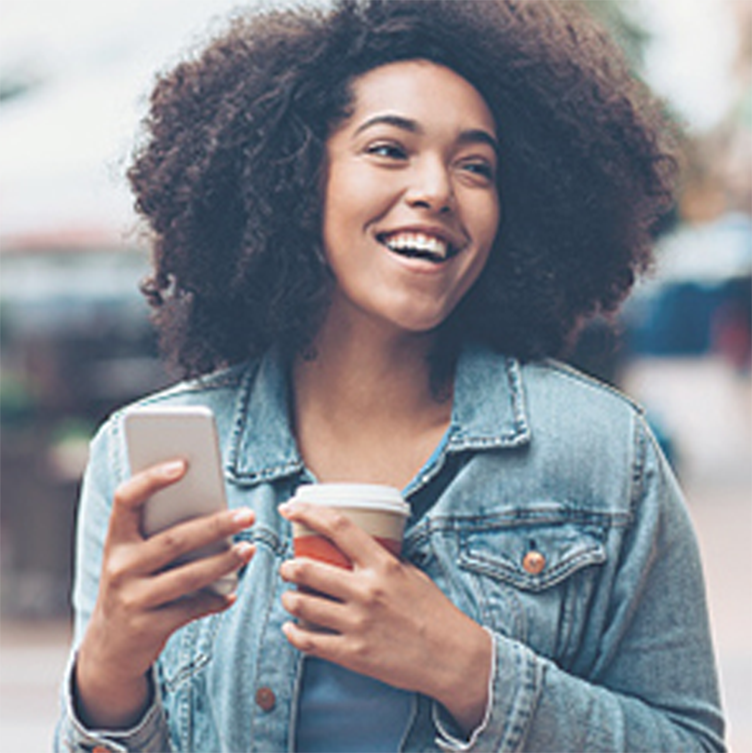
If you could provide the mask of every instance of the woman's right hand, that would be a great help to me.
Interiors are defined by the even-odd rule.
[[[204,588],[215,581],[247,564],[253,555],[254,547],[246,542],[238,543],[226,551],[171,568],[170,564],[187,552],[232,536],[254,523],[253,511],[244,508],[216,513],[179,524],[147,539],[141,534],[141,512],[143,504],[158,490],[178,481],[187,470],[184,461],[174,461],[155,466],[137,474],[117,488],[104,547],[102,569],[97,600],[87,629],[77,654],[74,678],[77,710],[83,722],[90,728],[124,729],[136,723],[151,702],[149,671],[171,634],[180,627],[199,617],[222,611],[235,603],[235,594],[221,596]]]

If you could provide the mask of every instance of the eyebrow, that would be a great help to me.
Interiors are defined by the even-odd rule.
[[[393,114],[384,114],[371,117],[359,126],[355,132],[355,136],[374,126],[383,124],[392,126],[410,133],[422,134],[426,131],[416,120]],[[484,143],[491,147],[495,152],[499,153],[499,145],[497,139],[487,131],[482,129],[469,129],[461,132],[458,140],[460,144]]]

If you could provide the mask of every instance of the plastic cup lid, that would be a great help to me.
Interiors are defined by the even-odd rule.
[[[306,484],[297,489],[294,499],[309,503],[331,507],[346,507],[364,509],[378,509],[406,516],[410,515],[410,506],[404,500],[399,490],[391,486],[371,484],[335,483],[322,483],[320,484]]]

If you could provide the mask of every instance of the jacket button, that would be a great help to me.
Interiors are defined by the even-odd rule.
[[[256,703],[263,711],[267,712],[272,711],[276,704],[276,697],[273,691],[268,687],[261,687],[256,691],[255,698]]]
[[[541,573],[545,567],[546,563],[546,559],[542,553],[536,550],[531,550],[526,553],[523,559],[522,565],[525,571],[533,575],[537,575]]]

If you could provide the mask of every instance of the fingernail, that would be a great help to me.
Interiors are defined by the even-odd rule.
[[[249,508],[240,508],[234,512],[232,518],[235,523],[241,524],[245,526],[249,526],[253,523],[254,515],[253,511]]]
[[[252,555],[255,549],[254,545],[248,542],[241,542],[236,545],[236,553],[244,560],[248,560]]]
[[[185,469],[186,465],[185,461],[181,459],[175,460],[164,463],[162,467],[162,471],[165,477],[170,478],[174,478],[180,476]]]

